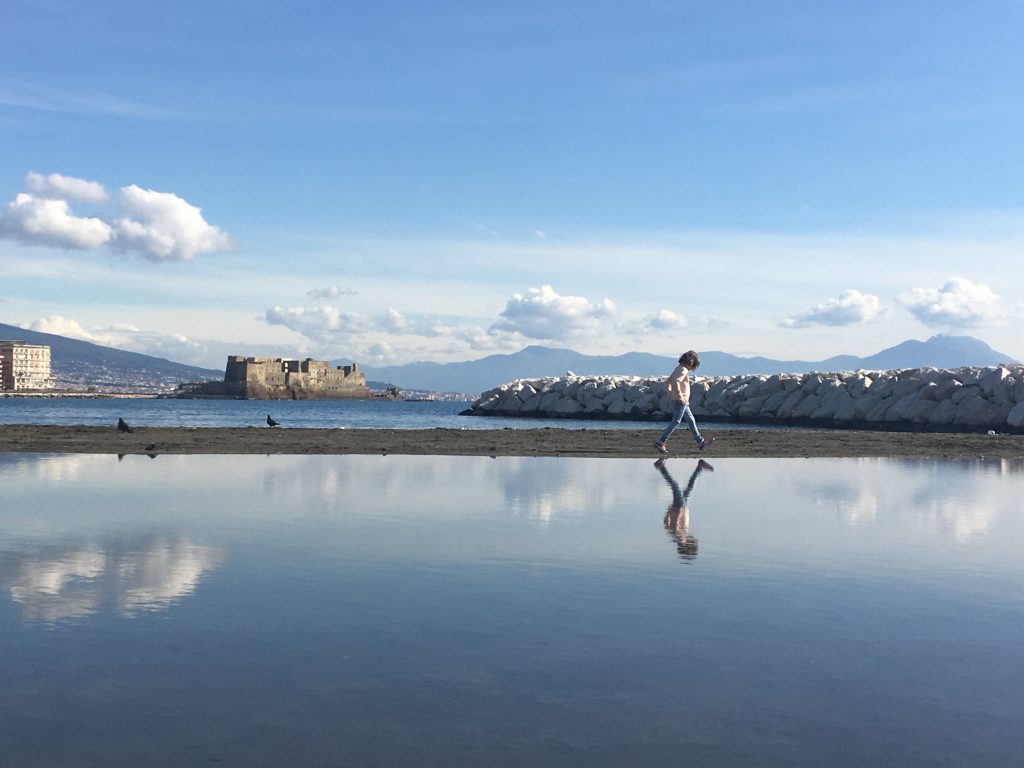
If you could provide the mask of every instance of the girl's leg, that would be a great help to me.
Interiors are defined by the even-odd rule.
[[[698,447],[700,447],[703,441],[703,439],[698,428],[694,417],[688,405],[683,405],[683,412],[679,418],[680,420],[685,419],[689,428],[693,435]]]
[[[689,410],[685,404],[675,402],[673,419],[664,431],[658,441],[659,444],[664,444],[675,429],[681,425],[684,417],[684,411],[688,412]]]

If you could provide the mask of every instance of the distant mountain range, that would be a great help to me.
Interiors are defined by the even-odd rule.
[[[63,388],[95,386],[106,389],[147,390],[172,388],[182,382],[223,378],[223,370],[208,369],[176,363],[162,358],[117,349],[53,334],[38,332],[0,323],[0,339],[22,341],[32,344],[51,346],[51,366],[58,385]]]
[[[495,355],[476,360],[454,363],[417,362],[398,366],[375,367],[359,364],[372,389],[382,389],[391,384],[407,390],[477,394],[517,378],[534,378],[563,375],[568,369],[578,374],[666,376],[677,362],[674,357],[632,352],[616,356],[592,356],[570,350],[531,345],[513,354]],[[54,375],[61,387],[94,387],[147,390],[172,388],[180,382],[223,379],[223,369],[207,369],[52,334],[38,332],[0,323],[0,339],[14,339],[51,346]],[[1016,362],[1011,358],[973,337],[937,335],[925,341],[909,340],[865,358],[845,354],[819,361],[775,360],[763,357],[742,357],[719,351],[702,351],[701,375],[730,375],[865,369],[871,370],[926,367],[949,368]],[[335,364],[348,364],[349,359],[331,361]]]
[[[583,375],[613,375],[666,376],[676,364],[676,358],[645,353],[631,352],[616,356],[592,356],[565,349],[530,346],[513,354],[495,355],[472,361],[452,363],[417,362],[399,366],[375,367],[360,365],[367,378],[393,383],[400,388],[444,392],[479,393],[514,379],[564,375],[567,370]],[[726,375],[796,373],[860,369],[875,370],[925,367],[948,368],[994,365],[1016,361],[1009,356],[994,350],[984,342],[972,337],[937,335],[925,341],[910,340],[866,357],[842,355],[819,361],[777,360],[761,357],[742,357],[719,351],[701,351],[700,375]]]

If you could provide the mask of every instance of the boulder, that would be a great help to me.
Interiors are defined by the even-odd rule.
[[[945,399],[938,403],[936,407],[930,415],[928,420],[931,424],[943,426],[947,426],[952,424],[957,412],[957,405],[950,399]]]
[[[822,398],[821,404],[811,415],[811,419],[837,419],[837,412],[846,405],[852,414],[853,408],[853,397],[843,388],[835,389]]]
[[[883,402],[882,398],[869,391],[854,400],[854,418],[860,420],[867,420],[870,413]]]
[[[1003,380],[1010,376],[1010,371],[1002,366],[988,370],[980,376],[979,384],[984,395],[988,398],[992,398],[997,388]]]
[[[535,394],[535,395],[523,403],[519,411],[521,413],[533,413],[539,410],[543,396],[539,394]]]
[[[792,418],[808,418],[814,413],[821,404],[822,400],[817,394],[808,394],[798,406],[792,411]]]
[[[546,412],[552,410],[553,406],[562,398],[560,391],[552,390],[543,395],[539,407],[539,411]]]
[[[1006,420],[1006,424],[1011,427],[1018,428],[1024,427],[1024,402],[1018,402],[1009,413]]]
[[[777,416],[780,418],[788,418],[792,417],[795,410],[804,399],[805,395],[801,387],[790,392],[785,401],[777,408]]]
[[[979,394],[959,399],[957,406],[957,412],[952,424],[964,426],[994,426],[998,407]],[[977,387],[967,387],[961,391],[975,390],[981,390]]]
[[[584,410],[574,396],[564,396],[557,401],[550,409],[551,413],[559,415],[571,415],[580,413]]]

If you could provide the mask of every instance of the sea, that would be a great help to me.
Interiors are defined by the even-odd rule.
[[[823,766],[1020,766],[1024,752],[1024,513],[1024,460],[790,459],[636,459],[366,455],[66,455],[0,453],[0,766],[234,766],[249,768],[288,766],[557,766],[561,768],[808,768]],[[139,402],[137,411],[182,419],[188,406],[220,421],[263,415],[270,404]],[[285,420],[315,413],[340,422],[354,404],[289,403],[275,409]],[[454,410],[455,404],[367,404],[389,414]]]
[[[0,399],[0,425],[15,424],[113,426],[122,417],[132,426],[200,428],[219,427],[266,427],[266,416],[271,415],[283,428],[424,429],[443,428],[452,429],[557,428],[570,429],[663,428],[663,422],[562,419],[534,419],[518,417],[469,416],[459,415],[471,405],[466,401],[427,400],[417,401],[377,399],[304,401],[214,400],[143,398],[93,398],[9,397]],[[764,425],[750,426],[731,424],[730,429],[764,429]],[[701,425],[714,426],[712,422],[700,421]]]

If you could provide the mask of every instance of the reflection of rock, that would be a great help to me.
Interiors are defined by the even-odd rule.
[[[49,548],[35,553],[0,556],[0,580],[14,602],[21,606],[25,619],[49,621],[81,617],[96,613],[103,604],[114,604],[121,615],[130,616],[142,611],[162,609],[194,591],[204,573],[216,567],[224,557],[221,549],[194,544],[182,538],[150,536],[129,542],[111,542],[106,548],[88,545]]]

